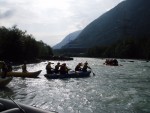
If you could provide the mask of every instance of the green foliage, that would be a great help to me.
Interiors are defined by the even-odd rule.
[[[140,59],[150,59],[150,38],[143,38],[137,39],[133,38],[130,38],[126,39],[115,44],[111,46],[107,47],[98,46],[91,48],[87,51],[87,55],[90,57],[110,57],[123,58]]]
[[[87,53],[89,57],[99,57],[99,56],[103,57],[104,50],[108,49],[106,48],[108,47],[103,47],[95,46],[97,47],[90,48]]]
[[[42,58],[42,56],[49,56],[53,54],[51,47],[46,44],[42,42],[36,41],[32,35],[30,35],[26,34],[26,31],[23,31],[19,29],[15,26],[14,26],[11,28],[0,27],[0,60],[5,60],[14,61],[18,62],[26,60],[33,60],[37,58]]]
[[[39,55],[41,58],[45,58],[51,56],[49,55],[53,55],[53,51],[52,51],[51,47],[41,41],[38,42],[38,48],[39,46],[38,51],[39,49]]]

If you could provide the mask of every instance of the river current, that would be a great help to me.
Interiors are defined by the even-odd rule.
[[[16,101],[25,104],[34,106],[43,109],[52,111],[56,111],[60,113],[150,113],[150,62],[139,60],[134,60],[118,59],[118,61],[121,66],[109,66],[103,65],[106,59],[88,58],[75,58],[71,61],[60,61],[60,63],[65,63],[72,69],[80,62],[85,62],[86,60],[94,73],[91,73],[90,77],[86,78],[57,79],[50,80],[44,77],[45,72],[46,74],[45,67],[48,61],[35,64],[27,64],[27,71],[33,71],[42,70],[42,71],[38,78],[16,78],[14,77],[12,81],[4,88],[0,90],[0,97],[8,99],[8,96],[12,97]],[[56,64],[58,61],[50,61]],[[21,71],[20,68],[15,71]]]

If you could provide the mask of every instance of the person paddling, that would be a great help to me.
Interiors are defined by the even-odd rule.
[[[82,69],[83,72],[87,72],[88,67],[90,69],[91,69],[88,65],[88,64],[87,60],[84,64],[83,68]]]
[[[82,67],[82,63],[77,63],[79,64],[75,67],[75,71],[81,71],[82,70],[81,65]]]
[[[66,63],[63,63],[60,68],[60,74],[67,74],[69,69],[68,68],[66,65]]]
[[[22,72],[27,72],[27,67],[25,62],[22,66]]]
[[[53,67],[52,69],[51,64],[55,64],[54,63],[48,62],[48,65],[47,63],[46,68],[47,74],[52,74],[53,73],[53,69],[52,71]]]
[[[60,69],[59,71],[60,66],[61,66],[59,62],[58,62],[56,66],[55,67],[55,73],[59,73]]]

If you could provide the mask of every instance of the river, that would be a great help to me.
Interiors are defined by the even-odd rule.
[[[38,78],[34,79],[35,78],[15,78],[8,84],[6,88],[0,89],[0,98],[6,98],[10,96],[17,102],[22,102],[20,103],[31,105],[43,109],[52,111],[56,111],[60,113],[150,113],[150,62],[139,60],[134,60],[118,59],[118,62],[123,66],[109,66],[103,65],[105,59],[91,58],[75,58],[71,61],[64,61],[68,66],[73,69],[77,63],[82,62],[88,61],[89,64],[95,74],[95,77],[91,72],[91,76],[87,78],[81,78],[61,79],[49,80],[43,76],[46,73],[45,68],[47,62],[43,62],[35,64],[28,64],[27,67],[28,71],[33,71],[42,70],[42,71]],[[50,61],[56,64],[58,61]],[[21,71],[20,67],[17,71]],[[62,63],[62,61],[59,62]]]

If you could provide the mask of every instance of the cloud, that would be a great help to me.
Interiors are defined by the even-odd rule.
[[[27,30],[27,33],[32,34],[38,40],[42,40],[46,43],[50,44],[52,46],[61,41],[65,36],[74,31],[83,29],[85,27],[91,22],[107,11],[107,10],[112,8],[120,2],[122,1],[118,0],[79,0],[81,1],[73,0],[0,0],[0,25],[7,27],[10,27],[16,24],[19,28],[23,30]]]
[[[0,11],[0,17],[1,19],[11,17],[13,15],[14,11],[12,10],[4,10]]]

